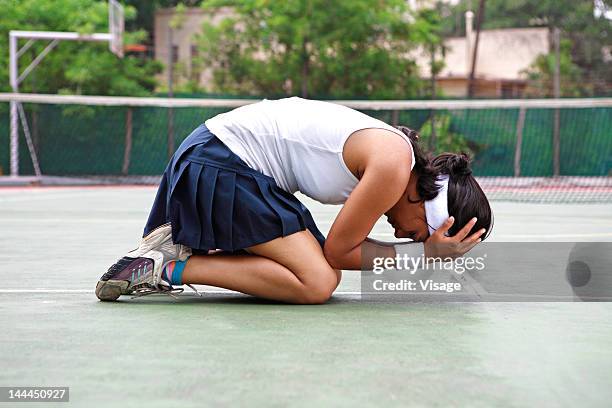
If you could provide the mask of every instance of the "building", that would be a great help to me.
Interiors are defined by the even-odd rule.
[[[474,90],[477,97],[514,98],[521,96],[527,85],[527,80],[523,71],[529,67],[540,54],[547,54],[549,50],[549,33],[547,28],[513,28],[509,29],[481,30],[476,65]],[[456,37],[448,38],[445,42],[446,51],[444,56],[438,54],[437,59],[444,59],[444,69],[437,75],[436,84],[439,90],[444,96],[453,97],[467,97],[468,81],[471,69],[472,55],[475,41],[476,33],[470,30],[468,25],[468,32],[466,37]],[[415,56],[422,77],[430,77],[430,56],[420,50]]]
[[[205,70],[196,74],[193,69],[193,62],[198,53],[196,43],[197,37],[201,32],[202,24],[206,21],[218,22],[231,14],[231,10],[223,8],[214,17],[197,6],[196,8],[186,8],[183,16],[177,17],[176,8],[159,9],[155,12],[154,31],[154,58],[163,63],[166,68],[164,69],[162,83],[166,83],[168,62],[171,56],[173,64],[177,64],[183,77],[192,78],[197,74],[199,84],[205,88],[211,79],[210,72]],[[171,22],[174,27],[170,35]],[[173,45],[170,48],[170,37]]]
[[[475,75],[475,97],[511,98],[520,97],[527,85],[527,80],[522,71],[529,67],[539,54],[547,54],[549,50],[549,35],[547,28],[511,28],[513,29],[481,30]],[[155,31],[154,36],[155,58],[167,66],[171,51],[173,61],[182,78],[196,79],[202,88],[210,91],[211,71],[194,72],[193,61],[197,54],[196,38],[205,20],[216,22],[232,14],[230,8],[223,9],[213,17],[200,8],[187,8],[181,18],[176,19],[181,22],[172,31],[172,47],[169,47],[169,26],[176,13],[175,9],[159,9],[155,15]],[[445,67],[437,77],[436,83],[440,94],[446,97],[467,97],[468,80],[471,67],[471,57],[475,41],[476,34],[472,28],[473,13],[469,12],[466,15],[467,36],[463,37],[452,37],[445,41],[446,51],[444,56],[438,54],[437,59],[444,59]],[[430,55],[417,49],[411,56],[416,60],[422,78],[430,78]],[[167,82],[165,72],[161,83]]]

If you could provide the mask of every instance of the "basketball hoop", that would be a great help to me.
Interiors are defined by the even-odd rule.
[[[78,41],[109,42],[110,51],[122,59],[124,52],[123,42],[124,24],[124,7],[116,0],[109,0],[109,33],[103,33],[83,34],[76,32],[24,31],[10,30],[9,35],[9,78],[11,87],[14,93],[19,93],[19,85],[27,76],[42,60],[45,56],[55,48],[60,41]],[[25,137],[27,141],[36,175],[38,177],[42,175],[37,159],[21,104],[15,101],[11,101],[10,106],[10,174],[14,177],[19,177],[19,140],[18,135],[19,125],[18,121],[21,117]],[[46,40],[50,41],[44,50],[30,62],[29,66],[20,74],[19,69],[19,57],[32,45],[35,40]],[[28,39],[27,44],[20,48],[18,39]]]

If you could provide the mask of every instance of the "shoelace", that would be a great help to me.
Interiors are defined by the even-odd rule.
[[[150,295],[153,294],[165,294],[170,296],[175,299],[179,298],[175,295],[183,292],[185,288],[177,288],[170,286],[169,288],[159,287],[156,288],[144,283],[142,286],[137,287],[134,289],[132,299]],[[204,296],[193,285],[187,284],[199,297]]]

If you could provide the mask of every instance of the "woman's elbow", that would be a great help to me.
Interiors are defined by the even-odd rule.
[[[325,245],[323,250],[325,258],[330,266],[334,269],[344,269],[344,258],[343,254],[329,246]]]

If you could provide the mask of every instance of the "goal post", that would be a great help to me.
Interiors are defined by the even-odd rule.
[[[59,41],[79,41],[108,42],[110,51],[119,57],[123,57],[124,11],[122,5],[116,0],[109,0],[109,33],[101,33],[83,34],[75,32],[29,31],[13,30],[9,31],[9,76],[11,89],[15,94],[19,93],[19,86],[24,80],[57,45]],[[19,119],[21,118],[24,135],[29,148],[37,177],[42,176],[35,150],[32,148],[32,142],[25,115],[19,113],[23,111],[20,102],[13,100],[10,104],[10,176],[19,177]],[[20,73],[19,68],[19,57],[33,45],[36,40],[50,40],[48,44],[40,54]],[[26,44],[20,48],[19,39],[27,39]]]

